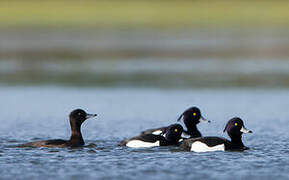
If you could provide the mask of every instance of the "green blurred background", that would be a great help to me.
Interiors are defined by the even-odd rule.
[[[289,87],[289,1],[274,0],[260,1],[238,0],[207,1],[195,0],[190,1],[180,0],[176,1],[152,0],[114,0],[110,1],[84,0],[80,1],[72,0],[52,0],[48,1],[34,0],[0,0],[0,85],[37,85],[86,86],[181,88],[216,87],[264,87],[268,88]]]

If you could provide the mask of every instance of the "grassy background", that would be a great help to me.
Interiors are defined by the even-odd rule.
[[[0,0],[0,84],[16,85],[21,84],[39,84],[89,86],[112,86],[193,88],[202,87],[289,87],[288,59],[289,39],[289,1],[273,0],[262,1],[238,0],[194,0],[190,1],[180,0],[39,0]],[[188,67],[192,69],[185,71],[181,67]],[[171,71],[165,67],[173,67]]]
[[[166,1],[162,0],[154,1],[126,0],[120,1],[112,0],[108,1],[104,0],[100,1],[84,0],[80,1],[72,0],[51,0],[47,1],[33,0],[23,1],[25,0],[0,0],[0,27],[27,27],[67,27],[71,26],[84,27],[137,27],[141,26],[158,27],[182,27],[205,26],[236,26],[253,27],[272,26],[289,27],[289,1],[253,1],[233,0],[211,1],[207,0],[201,1]]]

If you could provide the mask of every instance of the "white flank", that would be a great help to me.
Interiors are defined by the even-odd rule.
[[[157,131],[153,131],[152,134],[155,135],[161,135],[159,134],[164,133],[160,130],[155,130]]]
[[[157,141],[154,143],[146,142],[138,140],[133,140],[129,141],[126,145],[128,147],[135,148],[150,147],[160,146],[160,142],[158,141]]]
[[[217,145],[212,147],[210,147],[203,143],[199,141],[194,142],[191,146],[191,151],[198,152],[203,152],[218,151],[225,151],[225,147],[224,144]]]

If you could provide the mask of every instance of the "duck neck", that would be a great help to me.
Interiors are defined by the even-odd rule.
[[[188,123],[185,122],[185,124],[187,128],[187,129],[186,133],[192,137],[195,137],[193,138],[197,137],[201,137],[201,133],[200,132],[197,128],[196,124]]]
[[[179,142],[180,136],[169,136],[171,137],[166,136],[165,138],[168,144],[177,144]]]
[[[229,134],[230,139],[231,137],[231,142],[234,147],[239,147],[237,148],[244,147],[244,145],[242,141],[242,135],[240,134],[236,135],[232,134]]]
[[[75,124],[76,123],[71,123],[71,132],[70,141],[69,139],[70,144],[75,146],[80,145],[84,145],[84,141],[81,133],[81,125]]]
[[[177,145],[179,141],[180,138],[174,137],[165,137],[163,141],[164,142],[160,141],[162,145],[166,145],[164,146],[171,145]]]

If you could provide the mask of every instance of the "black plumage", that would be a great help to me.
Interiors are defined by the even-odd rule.
[[[177,124],[172,124],[166,128],[166,132],[162,135],[146,134],[142,134],[138,136],[128,139],[121,141],[119,145],[121,146],[125,146],[131,141],[136,140],[149,143],[157,143],[155,142],[159,141],[159,146],[165,146],[174,145],[178,145],[180,138],[181,140],[181,135],[183,131],[183,129],[181,125]]]
[[[243,151],[249,149],[249,148],[244,145],[242,141],[242,134],[245,133],[252,133],[252,131],[246,129],[244,126],[242,119],[235,117],[228,121],[227,125],[225,127],[224,132],[227,132],[231,140],[231,141],[221,137],[204,137],[188,139],[184,140],[180,146],[180,148],[184,150],[193,151],[191,148],[194,143],[196,142],[200,142],[208,146],[208,147],[212,147],[224,144],[224,150],[228,151]]]
[[[211,122],[202,117],[202,115],[200,109],[196,107],[191,107],[183,112],[180,116],[177,121],[179,121],[183,120],[184,123],[187,129],[183,131],[183,137],[185,138],[189,137],[190,138],[194,138],[201,137],[202,135],[198,129],[196,125],[202,121],[207,122]],[[149,129],[142,132],[140,133],[143,134],[153,134],[157,132],[159,132],[159,134],[164,134],[166,131],[167,127],[165,125],[164,127]]]

